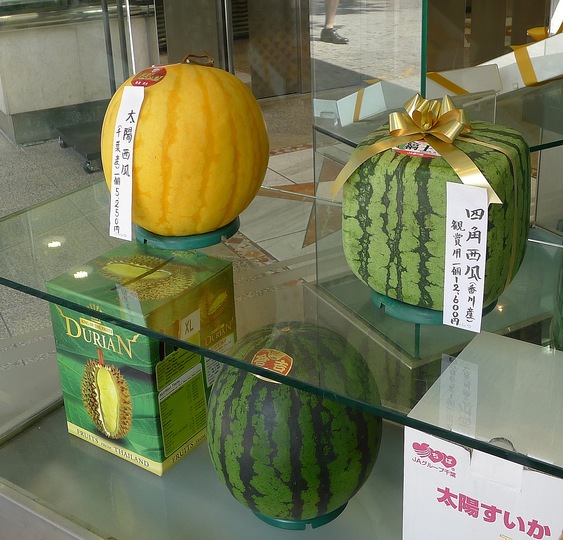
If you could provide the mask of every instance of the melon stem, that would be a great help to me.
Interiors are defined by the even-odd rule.
[[[214,59],[208,54],[196,55],[189,53],[184,56],[181,63],[194,63],[198,65],[203,65],[211,67],[214,67]],[[207,61],[206,63],[198,62],[192,59],[206,59]]]

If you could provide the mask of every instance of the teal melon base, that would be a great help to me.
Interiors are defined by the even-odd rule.
[[[240,225],[240,221],[237,216],[233,221],[218,229],[210,232],[200,234],[183,236],[162,236],[151,232],[135,224],[135,233],[137,241],[154,248],[166,250],[188,250],[197,249],[217,244],[221,242],[223,238],[229,238],[235,234],[239,229]]]
[[[313,528],[317,528],[329,523],[338,517],[343,512],[347,505],[345,503],[344,505],[329,513],[318,517],[305,520],[288,520],[271,518],[255,512],[254,513],[259,519],[273,526],[284,529],[291,530],[305,530],[308,524]]]
[[[386,314],[392,317],[408,322],[417,324],[434,325],[442,325],[443,316],[443,312],[408,304],[373,291],[372,290],[371,295],[372,301],[377,308],[384,308]],[[491,312],[495,307],[497,303],[496,301],[483,309],[483,316]]]

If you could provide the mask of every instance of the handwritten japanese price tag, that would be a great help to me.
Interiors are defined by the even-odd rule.
[[[488,221],[488,192],[483,188],[448,182],[447,189],[446,231],[443,324],[480,333],[483,303]]]
[[[111,193],[110,206],[110,221],[109,232],[110,236],[126,240],[132,240],[132,194],[133,144],[139,115],[144,97],[144,86],[126,86],[123,91],[122,97],[116,120],[113,140]]]

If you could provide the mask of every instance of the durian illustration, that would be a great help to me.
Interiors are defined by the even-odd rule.
[[[81,386],[82,400],[88,415],[102,434],[112,439],[120,439],[127,435],[132,425],[132,405],[130,392],[126,380],[118,369],[114,366],[105,364],[102,351],[98,348],[98,360],[91,360],[86,364]]]
[[[107,277],[116,281],[122,285],[135,292],[140,300],[157,300],[176,295],[190,288],[196,281],[195,273],[189,267],[171,262],[168,260],[148,255],[136,255],[129,257],[122,257],[109,260],[101,269],[101,273]]]
[[[228,300],[228,294],[226,290],[220,290],[217,292],[208,289],[201,295],[199,303],[200,311],[202,320],[211,320],[217,318],[223,312]]]

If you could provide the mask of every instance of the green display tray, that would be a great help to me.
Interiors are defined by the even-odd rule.
[[[188,250],[197,249],[217,244],[221,242],[223,238],[229,238],[235,234],[239,229],[240,225],[240,220],[238,217],[226,225],[216,230],[201,234],[182,236],[162,236],[151,232],[135,224],[135,232],[137,241],[148,245],[155,248],[167,250]]]
[[[288,520],[272,518],[263,515],[256,512],[254,512],[257,517],[263,521],[269,524],[279,528],[291,530],[305,530],[308,524],[313,528],[317,528],[327,524],[334,520],[343,512],[347,505],[345,504],[331,512],[322,516],[305,520]]]
[[[443,320],[443,312],[411,305],[397,300],[373,291],[371,291],[371,300],[378,309],[384,308],[386,314],[395,318],[408,322],[418,324],[437,325],[441,325]],[[483,316],[491,312],[495,307],[497,303],[496,301],[483,309]]]

